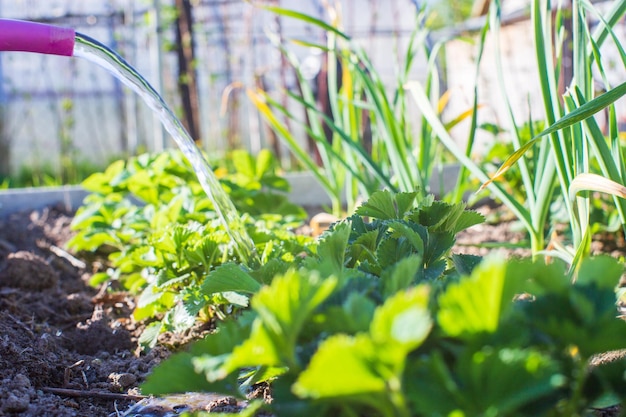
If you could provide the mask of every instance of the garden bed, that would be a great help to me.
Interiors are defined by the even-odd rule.
[[[69,227],[73,214],[58,205],[37,210],[13,213],[0,221],[0,375],[2,380],[0,394],[0,414],[26,416],[106,416],[121,413],[142,398],[138,388],[152,368],[187,341],[210,329],[196,328],[181,337],[168,334],[161,338],[164,343],[146,353],[139,353],[137,340],[142,328],[130,318],[135,300],[122,294],[112,296],[105,293],[104,288],[93,288],[86,284],[92,273],[102,267],[98,259],[80,260],[62,249],[72,234]],[[512,230],[510,221],[494,225],[479,225],[459,235],[457,251],[483,254],[488,250],[474,245],[498,241],[514,242],[524,238],[524,234]],[[238,406],[231,401],[209,397],[203,406],[215,410],[231,411]],[[618,415],[615,410],[606,409],[597,412],[603,416]],[[506,255],[525,255],[522,251],[510,252]],[[482,211],[492,210],[485,206]]]

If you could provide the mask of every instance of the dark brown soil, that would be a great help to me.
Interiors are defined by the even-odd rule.
[[[92,268],[63,250],[64,245],[71,236],[69,226],[72,215],[54,208],[36,212],[15,214],[0,220],[0,415],[38,416],[107,416],[126,409],[136,401],[132,396],[138,394],[137,385],[143,381],[150,369],[168,355],[164,349],[158,348],[144,355],[136,355],[136,325],[129,318],[131,300],[121,296],[113,300],[97,296],[99,292],[86,284]]]
[[[141,399],[138,388],[152,368],[170,354],[166,348],[158,347],[147,353],[140,353],[136,345],[141,326],[129,318],[135,301],[124,294],[112,296],[102,289],[92,288],[87,283],[92,273],[102,266],[95,262],[85,262],[64,251],[64,246],[72,234],[69,227],[73,215],[58,208],[48,208],[40,211],[14,214],[0,220],[0,416],[121,416]],[[460,235],[458,252],[483,254],[493,249],[476,247],[476,243],[521,241],[525,238],[523,232],[515,232],[507,222],[496,225],[482,225]],[[203,408],[218,411],[236,411],[239,404],[233,403],[233,399],[212,397]],[[169,346],[185,342],[170,335]],[[508,254],[525,255],[525,250],[514,250]]]

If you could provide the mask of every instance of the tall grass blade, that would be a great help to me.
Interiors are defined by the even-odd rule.
[[[609,106],[626,94],[626,82],[611,90],[584,104],[566,115],[549,127],[538,134],[532,139],[516,151],[505,161],[491,178],[481,185],[481,190],[504,174],[507,171],[539,140],[545,136],[583,121]]]
[[[577,175],[572,182],[570,187],[569,194],[570,199],[573,200],[578,193],[584,191],[593,191],[600,192],[626,199],[626,186],[599,175],[591,173],[585,173]]]
[[[274,13],[278,15],[296,19],[301,21],[318,27],[323,30],[337,35],[346,40],[350,40],[350,37],[330,24],[327,23],[310,15],[292,10],[286,9],[280,7],[265,5],[254,4],[259,7],[270,12]]]

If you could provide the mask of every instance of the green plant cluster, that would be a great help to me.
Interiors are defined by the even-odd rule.
[[[96,251],[107,256],[110,267],[92,277],[91,284],[96,285],[109,281],[117,283],[113,288],[139,294],[138,305],[134,313],[136,319],[159,318],[148,326],[141,339],[142,344],[154,346],[160,333],[167,330],[182,331],[193,325],[197,319],[210,320],[214,315],[221,316],[234,307],[247,306],[247,299],[220,291],[209,292],[201,286],[205,276],[221,266],[240,262],[232,242],[187,162],[179,152],[168,152],[157,155],[146,154],[110,165],[104,172],[92,175],[82,185],[91,192],[75,216],[72,226],[77,232],[68,245],[75,250]],[[249,214],[244,215],[248,233],[252,236],[263,264],[270,260],[290,262],[312,242],[310,238],[296,235],[293,231],[307,217],[303,209],[288,202],[285,193],[289,187],[288,183],[276,174],[276,164],[269,152],[262,152],[255,158],[243,151],[236,151],[216,170],[238,209]]]
[[[626,323],[615,318],[615,286],[624,268],[609,256],[584,261],[573,286],[563,263],[548,264],[526,260],[507,261],[494,255],[480,264],[478,258],[451,255],[450,249],[456,233],[482,220],[481,216],[455,205],[417,198],[416,193],[378,192],[351,217],[335,225],[321,239],[314,254],[284,270],[252,292],[251,309],[220,324],[217,331],[159,365],[141,389],[150,394],[192,391],[218,392],[243,397],[250,386],[262,382],[272,383],[273,401],[269,406],[256,401],[248,413],[266,407],[276,416],[578,416],[600,401],[618,401],[626,395],[624,382],[625,360],[597,367],[590,361],[594,354],[626,347]],[[256,281],[253,273],[232,270],[229,290],[250,295],[235,288]]]

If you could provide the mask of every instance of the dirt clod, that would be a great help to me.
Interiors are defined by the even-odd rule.
[[[40,290],[50,288],[56,285],[59,279],[57,272],[41,257],[27,251],[19,251],[14,253],[10,253],[0,267],[0,286],[5,286],[25,289],[28,290]]]

